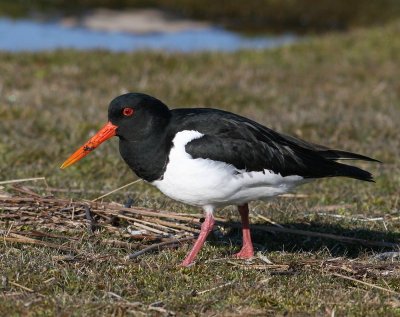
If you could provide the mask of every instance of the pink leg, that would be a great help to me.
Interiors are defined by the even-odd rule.
[[[192,249],[185,260],[183,262],[180,266],[187,266],[192,263],[197,254],[204,243],[207,237],[211,231],[214,225],[215,221],[213,217],[212,212],[207,212],[206,218],[201,227],[201,231]]]
[[[249,219],[248,217],[249,213],[248,204],[244,204],[246,205],[238,206],[238,209],[241,216],[242,224],[243,244],[242,248],[240,252],[234,255],[235,257],[242,258],[252,258],[254,255],[253,247],[251,239],[249,224]]]

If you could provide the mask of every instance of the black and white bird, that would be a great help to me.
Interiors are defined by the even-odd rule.
[[[299,185],[307,183],[319,178],[342,176],[372,182],[374,177],[368,172],[356,167],[336,162],[340,160],[353,160],[378,161],[365,156],[345,151],[335,150],[276,132],[258,123],[244,117],[225,111],[207,108],[186,108],[170,110],[163,102],[146,94],[136,93],[129,93],[120,96],[111,101],[108,111],[109,122],[93,137],[67,160],[62,166],[62,169],[76,162],[114,134],[119,137],[119,148],[121,156],[137,176],[156,187],[168,197],[186,204],[203,208],[206,214],[200,233],[194,246],[181,266],[187,266],[192,262],[212,229],[214,224],[213,212],[217,208],[229,205],[237,205],[242,219],[243,247],[236,256],[242,258],[250,258],[254,256],[250,233],[248,215],[248,203],[255,200],[267,201],[278,195],[286,193]]]

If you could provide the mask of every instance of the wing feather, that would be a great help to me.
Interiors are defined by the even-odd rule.
[[[204,135],[203,137],[193,140],[186,145],[185,150],[194,158],[210,159],[231,164],[239,170],[256,171],[270,170],[283,176],[297,175],[307,178],[314,178],[338,176],[345,176],[373,182],[372,175],[368,172],[353,166],[342,164],[335,161],[342,159],[352,159],[372,161],[377,161],[368,157],[350,152],[335,150],[290,136],[278,133],[249,119],[227,112],[211,109],[196,109],[189,113],[183,113],[179,116],[180,128],[198,131]]]

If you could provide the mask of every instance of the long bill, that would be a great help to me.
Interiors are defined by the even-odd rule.
[[[116,135],[116,131],[115,131],[118,127],[114,125],[109,121],[102,129],[87,142],[72,155],[61,165],[62,170],[63,169],[73,164],[88,154],[103,142],[111,137]]]

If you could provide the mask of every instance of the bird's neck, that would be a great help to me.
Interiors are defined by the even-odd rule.
[[[120,139],[119,147],[121,156],[129,166],[138,176],[146,181],[151,182],[160,179],[165,171],[172,142],[172,141],[168,139],[166,132],[156,134],[152,135],[139,141],[129,141],[124,139]]]

